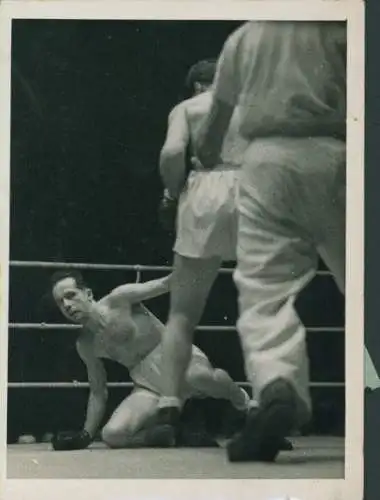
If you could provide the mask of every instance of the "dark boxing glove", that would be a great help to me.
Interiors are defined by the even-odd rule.
[[[167,231],[174,231],[176,222],[177,212],[178,203],[176,198],[171,197],[165,189],[164,194],[159,206],[159,218],[161,226]]]
[[[87,431],[84,430],[79,432],[59,432],[52,440],[52,446],[55,451],[60,451],[79,450],[87,448],[92,442],[92,438]]]

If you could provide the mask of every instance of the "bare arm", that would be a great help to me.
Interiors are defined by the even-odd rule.
[[[214,96],[210,112],[206,118],[198,138],[197,143],[196,155],[203,167],[210,169],[220,162],[221,164],[220,156],[224,138],[228,128],[234,108],[227,103],[223,102]]]
[[[178,196],[182,189],[185,181],[186,165],[186,149],[190,138],[186,114],[184,106],[180,105],[175,107],[169,115],[167,135],[165,142],[160,154],[160,173],[164,184],[170,195],[174,198]]]
[[[114,289],[108,297],[109,300],[115,304],[122,305],[123,302],[135,303],[150,299],[168,293],[170,290],[170,285],[171,275],[166,276],[166,277],[141,283],[133,283],[122,285]]]
[[[239,30],[233,34],[226,42],[218,61],[217,69],[213,85],[213,98],[211,108],[202,125],[197,141],[195,149],[196,156],[204,168],[210,168],[221,162],[220,156],[225,135],[228,129],[234,109],[237,103],[238,95],[238,88],[237,82],[238,78],[235,61],[235,51],[237,43],[236,37],[241,35]]]
[[[90,389],[86,417],[84,425],[84,430],[86,430],[93,439],[100,425],[105,413],[108,396],[106,372],[102,361],[94,356],[91,348],[85,340],[79,340],[77,343],[77,350],[79,355],[85,364],[87,369],[89,385]]]

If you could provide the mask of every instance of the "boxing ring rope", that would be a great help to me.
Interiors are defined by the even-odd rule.
[[[85,389],[89,388],[89,382],[80,382],[75,381],[71,382],[30,382],[32,383],[24,382],[8,382],[8,388],[20,389],[25,388],[34,389],[49,389],[53,388],[60,389],[67,389],[78,388]],[[345,387],[345,382],[310,382],[309,387],[328,388]],[[131,388],[134,386],[133,382],[107,382],[107,388]],[[249,387],[252,385],[248,382],[237,382],[240,387]]]
[[[76,263],[51,262],[37,261],[22,261],[14,260],[9,263],[11,267],[21,267],[26,268],[37,267],[55,269],[102,270],[109,270],[132,271],[139,273],[144,271],[155,272],[168,272],[174,269],[170,266],[160,266],[138,265],[107,264]],[[233,270],[232,268],[221,268],[219,271],[220,274],[232,274]],[[316,275],[325,276],[332,276],[329,271],[318,270]]]
[[[108,270],[131,271],[136,273],[136,282],[140,281],[142,272],[171,272],[173,267],[167,266],[133,265],[110,264],[73,263],[38,261],[22,261],[14,260],[9,263],[10,267],[27,268],[35,268],[93,270]],[[83,382],[73,381],[71,382],[8,382],[8,388],[14,389],[27,388],[49,389],[54,388],[60,389],[89,388],[88,382]],[[79,330],[83,326],[70,324],[24,323],[12,322],[7,326],[11,329],[36,330]],[[221,332],[236,332],[236,327],[232,326],[198,326],[196,331]],[[345,382],[310,382],[308,386],[322,388],[345,387]],[[306,329],[308,333],[315,333],[327,331],[336,332],[344,332],[344,327],[311,327]],[[129,388],[133,387],[133,382],[110,382],[106,384],[110,388]],[[233,274],[233,268],[220,268],[219,274]],[[316,275],[323,276],[331,276],[330,271],[322,271],[318,270]],[[250,387],[249,382],[237,382],[241,386]]]
[[[80,325],[66,324],[62,324],[30,323],[10,323],[9,328],[13,329],[44,330],[56,330],[60,329],[65,330],[79,330],[83,327]],[[219,332],[236,332],[236,327],[232,326],[199,326],[195,329],[198,331]],[[307,328],[307,332],[314,333],[323,332],[327,330],[332,333],[341,332],[345,331],[343,327],[311,327]]]

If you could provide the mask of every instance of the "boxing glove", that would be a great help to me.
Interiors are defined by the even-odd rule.
[[[78,450],[85,449],[91,444],[92,440],[91,435],[86,431],[84,430],[79,432],[60,432],[54,436],[51,442],[52,446],[55,451],[61,451]]]
[[[164,194],[159,206],[159,220],[162,227],[167,231],[175,231],[176,220],[177,214],[177,208],[178,204],[177,199],[173,198],[168,193],[165,189]]]

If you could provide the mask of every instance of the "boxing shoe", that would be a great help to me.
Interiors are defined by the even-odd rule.
[[[250,411],[249,410],[241,411],[243,410],[238,410],[232,406],[228,410],[226,416],[222,429],[221,435],[222,439],[228,441],[234,438],[238,433],[242,431],[248,419]],[[292,442],[288,438],[284,437],[279,443],[280,451],[292,451],[294,448]]]
[[[280,442],[280,451],[293,451],[294,449],[293,443],[292,443],[290,439],[286,438],[283,438],[282,442]]]
[[[278,379],[267,386],[263,391],[261,395],[261,404],[259,408],[251,408],[248,413],[244,426],[241,432],[234,436],[227,445],[227,454],[230,462],[239,462],[254,461],[273,462],[276,458],[279,452],[283,450],[284,444],[286,442],[286,436],[290,435],[296,424],[297,420],[297,396],[291,384],[282,379]]]
[[[203,426],[195,425],[182,425],[177,435],[176,444],[177,447],[190,448],[214,448],[219,447],[217,442],[207,431]]]
[[[176,407],[163,407],[158,410],[154,420],[147,430],[146,437],[148,446],[153,447],[166,448],[175,447],[177,444],[180,424],[181,412],[180,408]]]
[[[204,401],[193,399],[195,400],[188,400],[183,407],[177,440],[177,447],[211,448],[220,447],[211,433],[207,428],[206,409],[202,402]]]
[[[146,438],[147,446],[160,448],[181,447],[219,447],[217,441],[207,432],[206,425],[201,409],[190,399],[181,410],[177,407],[164,407],[159,409],[157,413],[153,418],[146,430]]]

